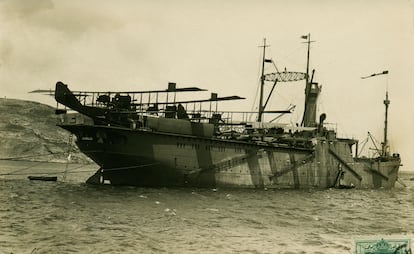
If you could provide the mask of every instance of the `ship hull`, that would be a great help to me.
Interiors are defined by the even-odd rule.
[[[393,187],[397,178],[400,162],[398,157],[385,161],[362,159],[355,160],[352,156],[349,143],[339,140],[326,140],[326,138],[316,138],[312,140],[313,146],[308,148],[288,147],[280,147],[263,143],[256,143],[209,138],[200,136],[165,133],[137,129],[90,125],[60,125],[77,136],[77,144],[81,151],[97,163],[102,168],[88,181],[96,183],[107,183],[115,185],[129,185],[149,187],[165,187],[169,186],[182,187],[188,186],[199,187],[260,188],[325,188],[350,186],[358,188],[389,188]],[[346,172],[340,177],[340,172]]]

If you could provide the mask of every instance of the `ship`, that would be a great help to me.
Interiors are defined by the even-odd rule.
[[[215,92],[205,99],[178,100],[177,96],[184,94],[193,98],[207,90],[196,87],[177,87],[176,83],[169,82],[166,90],[154,90],[117,92],[75,91],[70,90],[67,85],[60,81],[55,84],[54,96],[59,106],[56,110],[59,121],[58,126],[70,132],[75,138],[77,147],[99,166],[99,170],[88,179],[86,183],[97,184],[126,185],[148,187],[187,187],[281,189],[332,188],[393,188],[398,179],[398,175],[401,159],[398,153],[391,154],[387,136],[388,108],[390,103],[387,90],[384,102],[385,114],[384,139],[376,153],[369,157],[359,155],[359,141],[355,139],[338,137],[336,129],[325,123],[326,113],[317,116],[317,103],[321,88],[320,84],[313,81],[315,71],[309,72],[310,34],[302,37],[307,45],[306,72],[277,71],[265,73],[265,65],[274,64],[273,60],[266,58],[266,40],[264,40],[259,86],[260,96],[257,111],[220,111],[217,106],[223,101],[234,102],[245,99],[237,95],[221,97]],[[296,125],[280,123],[274,120],[293,111],[294,106],[284,110],[268,110],[268,103],[277,84],[303,80],[305,84],[304,109],[302,121]],[[271,85],[270,93],[266,94],[264,87],[267,83]],[[265,121],[270,115],[273,120]],[[255,120],[250,120],[253,114]]]

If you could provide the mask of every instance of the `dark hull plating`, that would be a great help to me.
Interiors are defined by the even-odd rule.
[[[96,162],[101,168],[90,181],[108,183],[116,185],[129,185],[159,187],[166,186],[227,187],[254,188],[326,188],[342,186],[365,188],[393,187],[397,178],[400,158],[391,158],[385,161],[353,158],[349,143],[339,140],[328,140],[323,137],[313,139],[314,146],[310,149],[290,147],[279,147],[263,144],[230,140],[226,140],[187,135],[182,135],[126,128],[90,125],[60,125],[77,136],[77,144],[80,150]],[[338,176],[341,171],[345,172],[340,180]]]

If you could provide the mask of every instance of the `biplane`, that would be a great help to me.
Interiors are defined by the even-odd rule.
[[[202,92],[208,90],[195,87],[188,87],[178,88],[175,83],[170,82],[167,89],[162,90],[102,92],[98,91],[71,91],[66,84],[58,81],[54,90],[35,90],[30,92],[54,96],[57,102],[56,114],[64,114],[68,112],[68,108],[91,118],[95,124],[102,124],[118,126],[131,126],[131,122],[135,126],[142,127],[141,123],[144,116],[161,117],[172,119],[183,119],[191,121],[213,123],[219,125],[241,125],[246,124],[250,115],[258,113],[255,111],[218,111],[218,103],[225,101],[243,100],[244,98],[236,95],[230,96],[219,97],[217,93],[211,93],[210,98],[204,99],[177,100],[177,93],[192,92]],[[294,106],[290,106],[287,110],[269,110],[263,112],[265,113],[280,114],[287,114],[293,112]],[[235,115],[241,115],[241,120],[237,121],[233,119]],[[208,109],[202,108],[207,105]]]

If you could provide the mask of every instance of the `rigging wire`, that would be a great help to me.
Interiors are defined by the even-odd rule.
[[[26,171],[35,168],[40,165],[42,164],[51,163],[50,158],[50,160],[42,161],[35,161],[25,160],[23,159],[38,157],[44,157],[61,154],[65,154],[68,152],[61,152],[57,153],[53,153],[37,155],[14,157],[0,158],[0,160],[5,160],[21,162],[29,162],[33,163],[32,165],[25,167],[17,169],[11,172],[5,173],[0,174],[0,176],[26,175],[29,173],[23,173],[23,171]],[[69,174],[81,172],[91,172],[96,170],[79,171],[75,172],[71,172],[71,171],[88,166],[92,165],[90,164],[81,164],[80,166],[73,168],[69,170],[69,164],[71,164],[67,162],[65,166],[65,171],[53,172],[37,172],[35,173],[42,174],[56,174],[58,173]],[[65,175],[64,178],[65,180]]]
[[[94,172],[97,170],[89,170],[73,171],[76,169],[82,168],[90,165],[91,164],[86,164],[75,168],[71,169],[72,170],[65,173],[70,174],[82,173],[89,172]],[[50,175],[51,174],[62,174],[66,172],[64,171],[56,171],[52,172],[35,172],[38,174]],[[27,175],[27,173],[12,173],[14,174],[8,173],[3,173],[5,174],[0,174],[0,176],[5,176],[22,175]]]
[[[366,145],[368,142],[368,138],[369,140],[368,136],[362,143],[361,141],[362,147],[357,155],[357,157],[361,157],[360,156],[364,150]]]
[[[13,161],[15,160],[17,161],[28,158],[41,157],[51,156],[54,155],[64,154],[67,152],[61,152],[57,153],[52,153],[36,155],[29,155],[25,156],[13,157],[0,158],[0,160],[9,160]]]
[[[292,55],[303,51],[303,49],[302,45],[298,45],[298,46],[286,54],[281,54],[281,56],[277,58],[282,59],[283,59],[288,62],[294,62],[290,59],[293,59]],[[257,110],[258,108],[256,104],[257,99],[260,88],[261,71],[260,67],[259,68],[258,73],[258,83],[254,100],[251,110],[252,112],[255,108]],[[288,101],[290,106],[292,101],[283,96],[282,94],[278,93],[278,97],[279,95],[284,101]],[[272,63],[274,68],[276,69],[276,73],[280,73],[280,72],[276,65],[275,60],[274,62],[272,58]],[[268,50],[268,55],[272,55],[272,49],[270,46]],[[297,61],[295,61],[293,65],[299,65]],[[296,95],[294,99],[297,100],[297,98],[301,95]],[[259,66],[260,66],[261,64],[262,59],[260,59]],[[251,120],[252,115],[251,114],[249,120]],[[299,118],[299,116],[296,117]]]
[[[368,136],[372,141],[373,144],[375,148],[376,154],[377,152],[379,156],[381,156],[381,152],[379,148],[377,146],[378,142],[379,144],[378,140],[376,140],[374,136],[370,134],[372,133],[368,132]]]
[[[1,175],[14,175],[19,172],[29,170],[27,169],[31,169],[45,162],[38,162],[33,165],[26,167],[21,168],[11,172],[3,174],[0,174]]]
[[[63,176],[63,181],[67,180],[66,179],[66,175],[68,170],[69,164],[69,162],[71,158],[72,142],[73,138],[73,134],[71,133],[70,133],[68,138],[68,142],[67,147],[68,145],[67,152],[67,159],[65,168],[65,172]]]
[[[257,66],[258,66],[257,76],[256,81],[257,79],[256,91],[255,95],[251,109],[251,111],[257,110],[258,109],[256,104],[258,95],[260,90],[260,86],[261,70],[261,64],[262,58],[259,58],[259,62]],[[254,114],[250,114],[249,119],[249,121],[253,121],[251,120]]]

